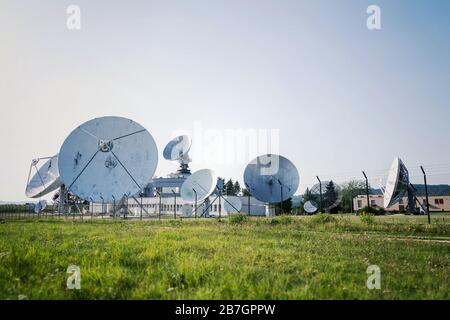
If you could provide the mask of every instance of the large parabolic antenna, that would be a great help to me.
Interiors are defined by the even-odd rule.
[[[409,174],[407,169],[400,158],[396,158],[392,163],[388,175],[384,192],[384,207],[387,208],[391,206],[405,196],[409,187]]]
[[[190,169],[189,171],[188,165],[191,160],[188,154],[191,147],[191,139],[186,135],[183,135],[176,137],[169,142],[166,146],[163,152],[163,155],[166,160],[174,161],[178,161],[180,164],[180,169],[178,172],[182,174],[190,174]]]
[[[203,201],[214,192],[217,182],[217,176],[212,170],[206,169],[201,170],[197,171],[188,177],[183,183],[180,191],[182,199],[188,203],[192,204],[196,201]]]
[[[341,187],[333,181],[323,181],[320,183],[318,183],[313,186],[310,191],[310,199],[320,206],[318,207],[322,210],[328,211],[336,207],[341,203],[342,199],[342,194]]]
[[[402,198],[407,195],[408,199],[408,211],[412,213],[419,213],[421,208],[417,208],[415,198],[416,190],[412,186],[409,179],[409,173],[406,167],[400,158],[396,158],[393,162],[389,171],[385,189],[384,190],[384,207],[387,208],[398,202]]]
[[[38,164],[41,159],[36,159],[32,161],[30,169],[30,175],[34,166],[36,170],[35,175],[29,180],[27,184],[25,193],[27,197],[32,198],[38,198],[43,196],[57,189],[62,185],[62,181],[60,177],[58,166],[58,155],[55,155],[47,160],[38,170]]]
[[[294,195],[299,185],[299,174],[294,164],[289,160],[283,156],[271,154],[267,154],[258,157],[251,161],[247,166],[244,172],[244,180],[251,195],[261,201],[268,203],[277,203],[288,199]]]
[[[60,150],[59,157],[59,171],[62,179],[68,191],[87,201],[111,203],[118,201],[125,196],[133,196],[140,192],[152,177],[156,169],[158,158],[158,154],[156,144],[149,132],[139,124],[129,119],[118,117],[101,117],[89,121],[76,128],[65,140]]]

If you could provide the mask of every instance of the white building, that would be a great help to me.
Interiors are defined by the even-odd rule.
[[[180,209],[186,202],[181,198],[180,191],[182,185],[188,175],[181,175],[165,178],[153,178],[144,189],[143,193],[139,196],[123,198],[116,204],[90,204],[90,210],[98,214],[111,214],[115,211],[118,216],[126,212],[130,216],[142,217],[169,216],[184,216]],[[224,209],[224,199],[219,197],[217,193],[213,193],[204,201],[197,203],[197,212],[195,212],[194,204],[191,204],[192,210],[192,216],[202,217],[221,216],[228,216]],[[266,204],[253,197],[241,196],[232,198],[238,198],[242,204],[241,212],[248,213],[253,216],[266,216]],[[250,200],[250,211],[248,204]],[[224,196],[225,200],[228,197]]]
[[[440,212],[444,211],[449,212],[450,210],[450,196],[429,196],[430,208],[430,212]],[[391,212],[405,212],[408,201],[407,197],[404,197],[390,207],[385,210]],[[353,204],[355,211],[367,206],[367,195],[357,195],[353,200]],[[384,195],[369,195],[369,199],[371,207],[377,207],[384,208]],[[417,198],[421,205],[425,208],[426,206],[426,197],[422,196],[418,196]]]

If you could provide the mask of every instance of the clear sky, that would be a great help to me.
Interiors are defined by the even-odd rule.
[[[25,200],[24,191],[31,158],[56,154],[67,135],[78,125],[94,117],[112,115],[129,117],[146,127],[156,140],[161,155],[156,174],[165,175],[178,166],[162,159],[162,148],[176,132],[183,129],[192,133],[194,146],[192,169],[212,168],[221,176],[241,180],[246,161],[230,160],[239,158],[240,150],[220,141],[241,129],[249,129],[259,133],[269,130],[279,130],[279,152],[294,162],[300,173],[300,192],[315,182],[315,175],[339,181],[362,176],[361,170],[365,169],[375,187],[395,157],[400,156],[408,167],[413,178],[420,182],[418,165],[429,167],[431,183],[450,183],[450,0],[414,1],[348,0],[342,1],[234,0],[104,1],[96,0],[46,1],[0,0],[0,135],[2,144],[0,162],[0,200]],[[66,9],[71,3],[81,7],[81,30],[71,31],[66,28]],[[381,8],[381,30],[371,31],[366,28],[367,6],[375,4]],[[263,150],[249,153],[248,158]]]

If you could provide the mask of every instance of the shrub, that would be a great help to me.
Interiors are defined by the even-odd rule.
[[[312,223],[322,224],[327,223],[333,223],[337,221],[335,217],[329,214],[324,214],[320,213],[313,216],[310,221]]]
[[[271,219],[269,223],[272,225],[283,224],[290,224],[293,222],[293,218],[291,216],[287,215],[280,215],[282,216],[275,217]]]
[[[384,215],[385,213],[385,212],[384,208],[371,206],[367,206],[357,211],[358,216],[359,215],[363,214],[378,215]]]
[[[248,219],[248,215],[240,213],[238,214],[234,214],[230,215],[230,223],[235,224],[240,224],[246,222]]]
[[[373,224],[375,222],[374,215],[372,214],[367,213],[363,213],[359,215],[361,221],[366,224]]]

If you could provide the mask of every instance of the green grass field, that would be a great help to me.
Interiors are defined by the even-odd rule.
[[[377,217],[372,221],[364,221],[354,216],[334,216],[255,218],[239,223],[233,223],[226,219],[191,219],[187,220],[135,221],[89,220],[75,221],[52,218],[21,221],[0,221],[0,299],[284,299],[450,299],[450,215],[434,215],[432,225],[426,225],[424,217]],[[370,290],[365,286],[368,276],[366,272],[368,265],[378,265],[381,270],[381,290]],[[68,277],[67,268],[72,264],[79,266],[81,271],[81,290],[70,290],[65,286]]]

